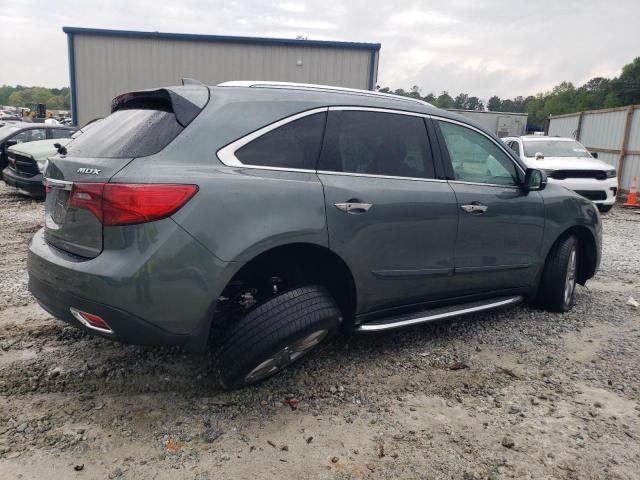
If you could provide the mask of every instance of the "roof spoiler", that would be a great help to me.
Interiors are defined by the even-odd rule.
[[[156,109],[174,113],[179,124],[184,127],[189,125],[208,103],[210,96],[210,89],[205,85],[192,79],[183,79],[183,86],[144,90],[125,93],[114,98],[111,104],[111,113],[121,110],[130,109]]]

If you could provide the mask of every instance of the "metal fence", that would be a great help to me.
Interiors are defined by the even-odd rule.
[[[623,107],[574,113],[549,117],[547,127],[547,134],[551,136],[573,137],[582,143],[590,152],[597,152],[600,159],[616,167],[618,172],[619,187],[623,190],[628,191],[634,176],[640,177],[640,105],[632,105]]]

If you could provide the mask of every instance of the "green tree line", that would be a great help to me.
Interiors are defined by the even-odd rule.
[[[30,107],[35,104],[42,103],[46,104],[48,109],[57,110],[70,110],[70,93],[68,87],[58,88],[32,87],[28,87],[20,85],[14,86],[4,85],[0,87],[0,105],[5,105],[19,107]]]
[[[615,107],[636,104],[640,104],[640,56],[630,63],[624,66],[619,76],[613,78],[595,77],[579,87],[570,82],[565,81],[554,87],[551,91],[525,97],[521,96],[501,99],[496,94],[486,101],[462,92],[454,97],[448,91],[443,91],[437,96],[432,93],[423,96],[420,87],[415,85],[407,91],[403,89],[392,90],[388,87],[380,88],[380,92],[389,93],[421,99],[441,108],[453,108],[470,110],[529,113],[528,124],[542,126],[549,115],[557,115],[581,111]]]

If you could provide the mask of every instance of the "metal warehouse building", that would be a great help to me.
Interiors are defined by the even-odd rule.
[[[68,42],[71,98],[73,121],[82,126],[94,118],[108,116],[111,101],[116,95],[133,90],[179,84],[184,77],[197,79],[211,86],[229,80],[264,80],[324,84],[363,89],[374,89],[376,82],[380,44],[327,41],[184,34],[111,30],[64,27]]]

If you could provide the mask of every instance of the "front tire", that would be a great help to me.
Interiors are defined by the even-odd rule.
[[[613,207],[613,205],[602,205],[598,204],[597,206],[598,210],[602,213],[606,213],[610,211]]]
[[[260,382],[276,374],[307,354],[329,338],[336,332],[342,319],[340,311],[332,297],[322,286],[306,286],[285,292],[266,301],[229,327],[218,356],[219,379],[223,389],[236,389],[251,384]]]
[[[578,242],[575,236],[570,235],[558,240],[549,254],[541,280],[537,301],[538,305],[548,310],[556,312],[568,312],[573,305],[575,292],[576,276],[578,269]]]

